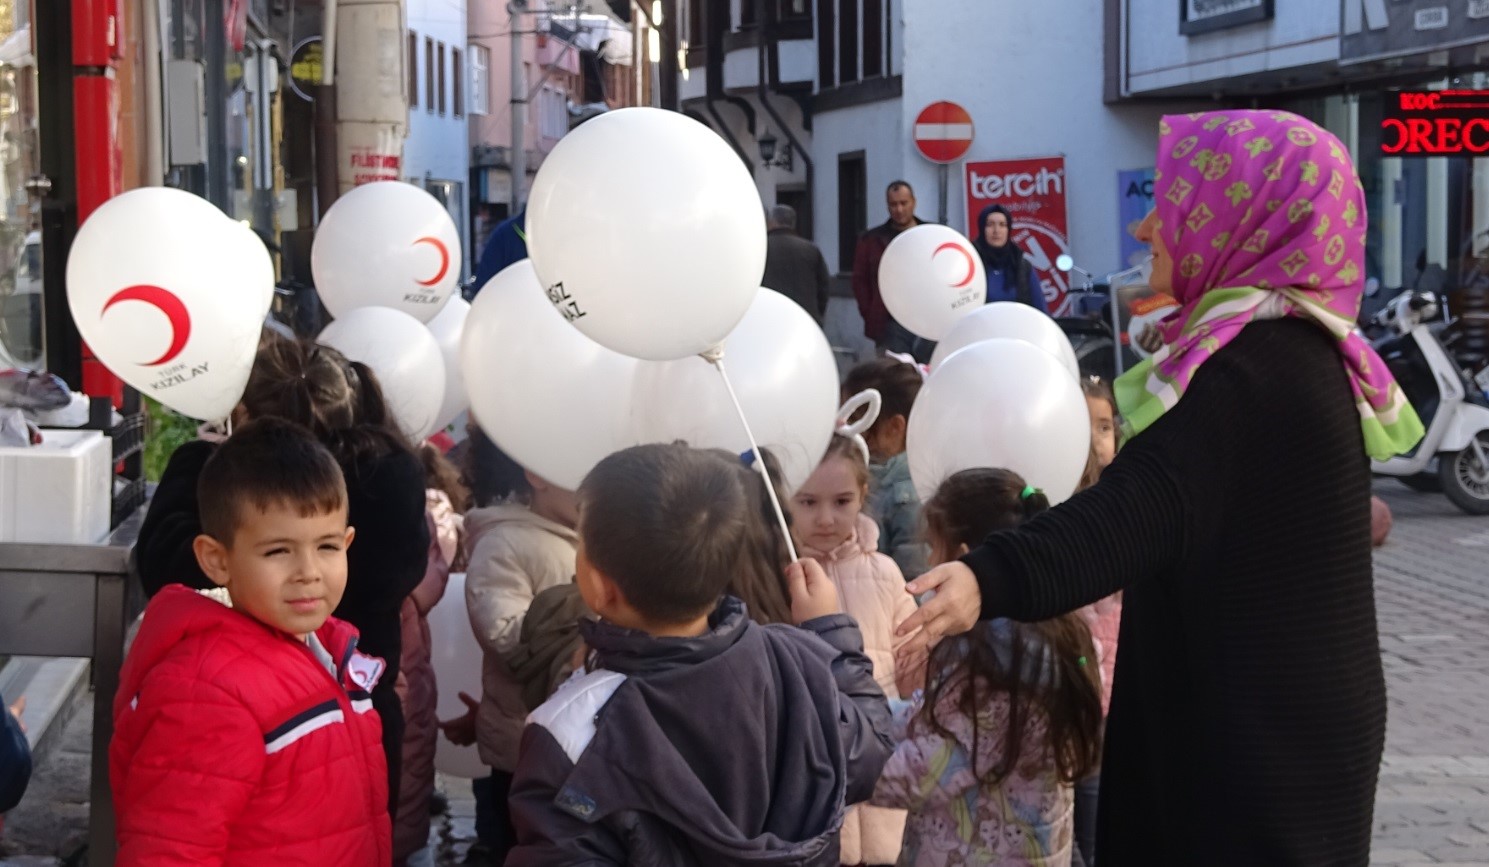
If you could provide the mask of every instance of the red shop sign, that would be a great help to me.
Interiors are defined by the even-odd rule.
[[[1381,128],[1381,152],[1383,156],[1416,157],[1467,155],[1478,156],[1489,155],[1489,91],[1443,90],[1439,91],[1404,91],[1387,93]]]

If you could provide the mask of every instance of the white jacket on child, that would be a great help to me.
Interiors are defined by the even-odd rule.
[[[879,527],[870,517],[860,514],[853,536],[832,551],[821,551],[801,545],[799,556],[817,559],[836,588],[844,612],[859,622],[866,654],[873,663],[875,680],[891,700],[899,697],[893,653],[898,644],[893,630],[916,609],[915,601],[905,589],[905,580],[894,560],[878,551]],[[906,817],[906,812],[862,805],[850,810],[844,818],[841,840],[841,861],[845,864],[893,864],[898,860]]]
[[[521,689],[501,655],[511,652],[518,643],[524,618],[535,596],[544,590],[571,582],[575,572],[577,535],[575,531],[537,515],[522,505],[509,504],[472,510],[464,519],[469,558],[465,587],[467,607],[472,627],[484,651],[481,706],[477,716],[478,751],[484,764],[509,773],[515,769],[519,743],[529,710],[521,698]]]

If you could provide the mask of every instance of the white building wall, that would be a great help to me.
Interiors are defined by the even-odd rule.
[[[1166,88],[1338,60],[1340,5],[1324,0],[1276,3],[1273,20],[1189,36],[1180,34],[1180,3],[1148,0],[1125,0],[1126,13],[1125,30],[1128,44],[1127,91],[1134,95]]]
[[[452,215],[463,238],[468,237],[469,149],[467,118],[470,110],[469,61],[467,54],[467,0],[407,0],[407,28],[417,33],[417,51],[408,61],[416,65],[419,90],[417,104],[409,110],[408,134],[404,149],[404,177],[411,183],[423,187],[427,180],[456,182],[460,185],[459,201],[450,203]],[[445,109],[443,113],[428,104],[426,37],[444,43],[445,87]],[[454,110],[455,79],[452,50],[461,51],[462,63],[458,74],[466,78],[460,83],[465,103],[462,115],[457,117]],[[466,262],[471,261],[468,249],[465,253]],[[438,73],[436,52],[436,78]]]
[[[904,137],[902,114],[898,101],[890,100],[815,114],[811,148],[815,164],[814,195],[815,209],[814,236],[834,273],[845,273],[851,269],[852,262],[837,262],[838,216],[838,163],[841,155],[862,151],[865,157],[868,226],[878,225],[887,219],[883,195],[888,184],[902,176],[905,158],[904,149],[898,145]]]
[[[973,12],[949,15],[946,0],[904,0],[903,96],[894,135],[870,138],[874,147],[895,152],[880,161],[894,167],[888,173],[903,175],[917,190],[922,218],[935,219],[937,180],[935,165],[921,158],[909,138],[915,116],[928,104],[945,99],[964,105],[972,115],[976,132],[968,161],[1060,155],[1066,156],[1068,221],[1072,253],[1081,265],[1096,272],[1120,268],[1117,171],[1152,166],[1160,115],[1190,109],[1186,106],[1109,106],[1103,103],[1103,24],[1089,0],[1046,0],[1040,3],[985,3],[980,0],[955,4]],[[947,216],[953,226],[965,232],[968,224],[962,166],[952,165]],[[871,158],[871,215],[875,198]],[[828,188],[826,201],[835,201],[836,190]]]

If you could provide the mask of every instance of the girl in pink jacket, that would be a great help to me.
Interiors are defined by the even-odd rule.
[[[878,551],[879,526],[863,512],[870,479],[867,458],[852,439],[835,434],[823,461],[791,499],[792,530],[800,557],[818,559],[836,588],[845,612],[859,622],[867,657],[873,662],[875,679],[891,701],[914,690],[910,672],[896,673],[894,629],[916,609],[913,598],[905,591],[905,580],[894,560]],[[842,864],[888,865],[898,860],[905,819],[904,811],[861,806],[845,815],[841,840]]]

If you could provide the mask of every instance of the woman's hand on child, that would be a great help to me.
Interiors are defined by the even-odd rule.
[[[8,712],[13,716],[17,723],[21,732],[25,733],[27,730],[22,718],[25,710],[26,702],[25,696],[21,696],[16,702],[9,707]]]
[[[459,698],[468,708],[466,713],[451,720],[439,722],[439,726],[448,740],[458,746],[468,746],[476,742],[476,720],[480,705],[480,701],[464,692],[459,692]]]
[[[957,560],[934,568],[906,585],[906,592],[916,596],[935,589],[934,596],[928,599],[896,629],[896,636],[902,638],[910,636],[896,651],[896,666],[909,672],[924,666],[930,651],[943,637],[967,632],[975,625],[981,612],[982,599],[975,575],[969,567]]]
[[[817,560],[806,558],[793,563],[785,570],[791,600],[793,622],[799,625],[816,618],[842,612],[836,589]]]

